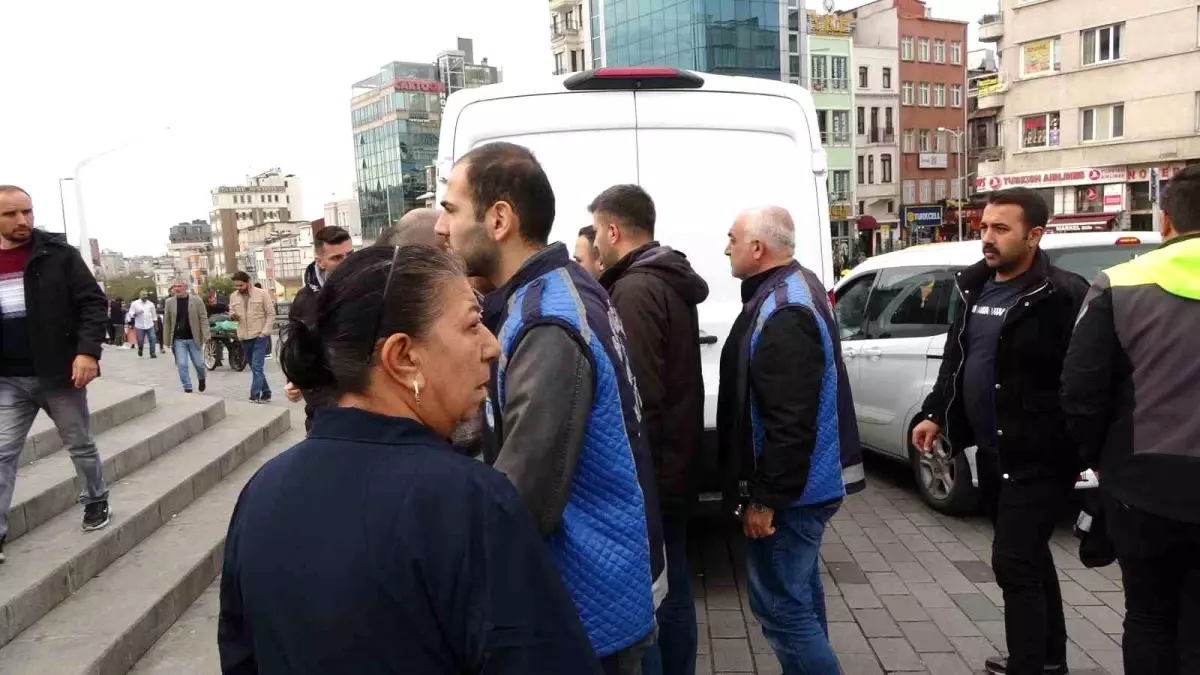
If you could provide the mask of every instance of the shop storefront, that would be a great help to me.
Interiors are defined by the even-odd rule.
[[[1153,169],[1157,169],[1161,189],[1165,188],[1167,181],[1188,165],[1183,162],[1174,163],[1135,165],[1130,166],[1127,171],[1129,222],[1129,229],[1137,231],[1151,231],[1153,227],[1153,212],[1150,201],[1150,178]]]
[[[1124,214],[1128,208],[1127,181],[1129,180],[1127,166],[1111,167],[1094,167],[990,176],[976,179],[976,192],[985,193],[1015,187],[1027,187],[1036,191],[1043,198],[1052,216],[1051,227],[1058,221],[1065,229],[1059,231],[1090,231],[1079,229],[1069,230],[1083,222],[1106,222],[1105,229],[1129,229]]]
[[[941,241],[945,211],[941,205],[915,205],[902,207],[901,216],[902,228],[901,239],[905,246]]]

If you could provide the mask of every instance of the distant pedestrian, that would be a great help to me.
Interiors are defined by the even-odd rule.
[[[489,367],[500,351],[495,337],[481,325],[479,306],[456,259],[429,246],[376,247],[352,255],[328,279],[318,298],[317,323],[291,322],[281,358],[285,373],[303,389],[334,390],[338,404],[320,409],[307,439],[267,463],[250,481],[239,498],[229,526],[221,583],[218,640],[222,672],[232,675],[299,673],[514,675],[600,675],[596,657],[550,555],[514,488],[491,467],[455,453],[445,441],[456,421],[471,413],[485,398]]]
[[[156,345],[155,322],[158,314],[155,303],[148,298],[148,291],[142,290],[139,294],[139,299],[132,302],[125,318],[133,325],[136,332],[136,341],[139,358],[143,356],[143,347],[148,338],[150,350],[150,358],[156,358]]]
[[[1107,525],[1122,571],[1125,599],[1123,650],[1126,675],[1170,675],[1200,673],[1200,585],[1200,419],[1194,405],[1200,394],[1200,364],[1196,348],[1200,327],[1200,166],[1192,166],[1174,175],[1162,195],[1162,247],[1106,271],[1094,281],[1076,325],[1062,375],[1062,402],[1072,437],[1077,442],[1088,466],[1098,469]]]
[[[122,298],[117,297],[109,301],[108,308],[109,313],[108,334],[109,338],[108,343],[114,346],[121,346],[124,342],[125,311]]]
[[[274,336],[268,333],[267,338],[264,359],[273,359],[273,342]],[[259,282],[254,283],[254,288],[262,290],[264,286]],[[272,320],[272,328],[274,324],[274,320]]]
[[[784,208],[769,206],[740,213],[729,232],[727,248],[733,276],[742,280],[743,311],[736,319],[721,353],[718,428],[721,456],[728,458],[726,499],[739,499],[747,550],[747,579],[750,605],[786,674],[838,675],[839,669],[829,641],[819,557],[822,537],[847,492],[846,483],[861,483],[861,455],[852,433],[844,430],[854,421],[852,403],[826,293],[818,278],[794,259],[795,224]]]
[[[599,279],[603,271],[603,265],[598,251],[595,244],[596,236],[596,227],[589,225],[580,229],[574,248],[574,260],[595,278]]]
[[[13,186],[0,186],[0,562],[4,561],[3,546],[7,531],[7,517],[15,487],[19,458],[38,412],[44,410],[52,419],[80,478],[82,489],[80,500],[84,505],[83,530],[100,529],[109,523],[108,489],[103,479],[101,460],[91,433],[86,387],[98,374],[108,315],[104,294],[77,249],[67,244],[64,236],[35,229],[32,199],[24,190]]]
[[[666,554],[667,593],[657,610],[658,642],[646,651],[645,671],[670,675],[694,675],[698,637],[695,604],[692,595],[687,546],[687,521],[696,508],[701,448],[703,444],[705,394],[702,371],[697,308],[709,295],[708,284],[696,273],[684,255],[655,241],[656,210],[650,195],[637,185],[617,185],[602,192],[588,207],[594,220],[595,269],[604,264],[599,283],[607,290],[625,331],[631,368],[637,384],[648,444],[654,459]]]
[[[203,354],[205,344],[209,341],[210,328],[203,303],[199,297],[190,293],[188,284],[182,280],[174,280],[170,288],[172,297],[166,301],[164,316],[164,343],[173,353],[182,387],[186,393],[192,393],[192,385],[188,365],[189,360],[196,370],[198,390],[203,393],[206,389],[206,371]]]
[[[964,302],[952,324],[936,384],[922,406],[923,421],[912,430],[912,444],[920,453],[942,453],[946,461],[975,445],[978,480],[984,509],[995,525],[991,565],[1003,594],[1008,657],[989,657],[985,665],[989,673],[1023,675],[1067,673],[1067,635],[1059,582],[1049,543],[1081,467],[1077,451],[1068,434],[1059,396],[1060,377],[1074,323],[1088,286],[1081,277],[1053,266],[1039,246],[1050,213],[1040,194],[1026,187],[990,192],[981,223],[983,260],[957,273],[957,291]],[[949,442],[949,450],[940,446],[939,437]]]
[[[237,271],[232,276],[235,292],[229,302],[229,310],[231,319],[238,322],[237,335],[243,346],[246,361],[250,366],[252,374],[250,401],[257,403],[269,402],[272,394],[264,372],[264,364],[268,342],[275,318],[275,308],[268,293],[264,290],[251,285],[248,274],[243,271]]]

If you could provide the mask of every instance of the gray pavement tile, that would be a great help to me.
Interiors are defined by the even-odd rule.
[[[959,572],[956,570],[952,572],[939,572],[934,574],[937,583],[949,594],[961,594],[978,593],[977,587]]]
[[[897,622],[919,622],[932,620],[916,598],[910,595],[884,595],[880,598],[891,615]]]
[[[826,563],[837,562],[853,562],[853,557],[849,550],[842,544],[832,544],[827,541],[823,541],[821,548],[821,557]]]
[[[744,639],[713,639],[712,644],[713,673],[742,672],[754,672],[754,662],[748,641]]]
[[[1060,581],[1060,587],[1063,600],[1066,604],[1074,606],[1087,605],[1102,605],[1104,603],[1081,586],[1075,582],[1069,580],[1067,581]]]
[[[929,526],[920,528],[923,535],[932,542],[937,543],[959,542],[957,538],[948,528],[940,526]]]
[[[769,653],[773,654],[773,650],[763,633],[760,624],[748,624],[747,631],[750,642],[752,652],[756,654],[765,653]]]
[[[961,562],[966,561],[975,562],[979,560],[975,552],[959,541],[954,542],[936,543],[937,548],[952,562]]]
[[[887,611],[883,609],[860,609],[853,612],[861,630],[867,638],[886,637],[901,637],[902,633]]]
[[[837,534],[844,538],[848,536],[866,536],[861,527],[853,519],[844,521],[831,521],[830,525]]]
[[[841,544],[842,542],[841,537],[833,530],[827,526],[822,536],[822,543]]]
[[[778,660],[773,653],[755,653],[754,659],[757,675],[782,675],[782,667]]]
[[[711,654],[711,643],[704,630],[703,625],[700,628],[700,635],[698,640],[697,651],[697,655],[706,655]]]
[[[951,608],[927,608],[927,611],[940,630],[948,637],[980,637],[981,633],[970,619],[957,607]]]
[[[704,623],[706,620],[706,599],[701,594],[701,596],[693,598],[697,617],[697,623]],[[703,591],[703,587],[702,583],[697,585],[693,585],[693,594],[698,590]]]
[[[985,667],[985,659],[990,656],[994,656],[999,653],[985,637],[949,637],[950,641],[954,644],[955,648],[971,668],[982,671]]]
[[[854,621],[851,611],[843,598],[838,597],[836,598],[825,598],[827,622]]]
[[[1003,619],[1003,614],[983,593],[958,594],[950,596],[971,621],[994,621]]]
[[[992,539],[976,531],[968,533],[961,533],[957,535],[960,542],[973,551],[977,552],[991,549]]]
[[[698,655],[696,661],[696,675],[713,675],[712,664],[712,656],[707,654],[705,655]]]
[[[840,584],[839,587],[846,602],[849,608],[854,609],[875,609],[883,607],[882,603],[876,595],[869,584]]]
[[[916,525],[906,517],[900,517],[902,518],[885,519],[885,525],[895,534],[919,534],[920,532]]]
[[[828,623],[830,643],[836,653],[842,654],[847,653],[868,654],[872,653],[870,647],[857,623]]]
[[[1125,672],[1123,660],[1123,653],[1119,650],[1090,650],[1087,655],[1098,665],[1113,675],[1124,675]]]
[[[915,650],[920,653],[941,652],[955,652],[954,647],[932,620],[925,622],[908,622],[899,624],[903,633]]]
[[[921,659],[925,664],[930,675],[972,675],[973,671],[962,659],[957,653],[930,653],[921,655]]]
[[[880,544],[877,548],[887,562],[894,564],[900,562],[913,562],[917,560],[909,549],[901,543],[896,543]]]
[[[851,514],[864,514],[872,512],[870,504],[866,502],[863,493],[858,494],[847,497],[842,506],[842,510]]]
[[[1119,615],[1123,617],[1126,611],[1125,606],[1124,593],[1120,591],[1114,592],[1099,592],[1092,594]]]
[[[1071,578],[1086,590],[1090,592],[1110,592],[1119,590],[1113,581],[1108,579],[1091,569],[1082,569],[1078,570],[1070,569],[1065,571]]]
[[[1105,578],[1115,582],[1116,581],[1121,581],[1123,577],[1119,565],[1114,563],[1104,567],[1095,569],[1095,571]]]
[[[899,540],[893,532],[883,524],[879,526],[864,527],[864,531],[868,538],[877,546],[885,544],[898,544]]]
[[[741,605],[738,590],[736,585],[714,585],[706,582],[707,590],[707,595],[705,599],[708,610],[741,610]]]
[[[860,514],[853,514],[853,518],[856,523],[865,530],[870,527],[879,528],[885,527],[883,520],[878,516],[872,512],[868,513]]]
[[[868,580],[877,595],[881,596],[890,595],[910,595],[909,590],[899,576],[893,572],[871,572],[866,574]]]
[[[913,596],[916,597],[922,606],[927,609],[934,608],[957,608],[957,606],[950,597],[937,583],[916,583],[910,582],[906,584]]]
[[[851,552],[876,552],[876,548],[873,542],[864,534],[858,535],[842,535],[843,543]]]
[[[1068,636],[1084,650],[1101,649],[1116,649],[1120,646],[1093,624],[1085,619],[1066,619]]]
[[[1067,645],[1068,668],[1073,675],[1078,675],[1080,671],[1087,669],[1098,669],[1099,667],[1089,655],[1089,651],[1069,639]],[[1112,651],[1111,647],[1104,651]]]
[[[995,621],[979,621],[975,622],[976,626],[989,640],[997,649],[1003,652],[1007,652],[1007,646],[1004,620],[997,620]]]
[[[955,561],[955,567],[970,581],[976,584],[994,582],[995,578],[993,571],[990,564],[976,559],[968,561]]]
[[[708,615],[708,623],[709,635],[713,638],[746,638],[746,621],[740,610],[709,610]]]
[[[905,534],[903,535],[897,535],[901,542],[911,551],[915,553],[925,551],[937,551],[936,546],[923,534]]]
[[[1079,613],[1103,632],[1109,635],[1121,635],[1123,631],[1123,621],[1122,617],[1105,604],[1101,606],[1080,606],[1076,608]]]
[[[868,578],[856,562],[830,562],[827,566],[832,577],[839,585],[848,584],[865,584],[869,583]]]
[[[892,562],[893,569],[897,574],[906,584],[913,583],[933,583],[934,579],[924,567],[918,562],[914,561],[904,562]]]
[[[898,672],[925,672],[924,664],[908,642],[902,638],[876,638],[869,641],[884,669],[889,673]]]
[[[909,520],[919,527],[930,526],[934,526],[939,524],[927,506],[921,503],[919,511],[905,512],[905,514]]]
[[[1064,619],[1083,619],[1083,616],[1077,611],[1075,607],[1064,603],[1063,607]]]
[[[840,653],[836,653],[843,675],[883,675],[883,672],[874,653],[865,654],[857,653],[846,654]]]
[[[1075,554],[1066,550],[1061,547],[1053,544],[1050,549],[1056,565],[1059,570],[1080,569],[1084,569],[1085,567]]]
[[[994,582],[976,582],[977,588],[992,601],[992,603],[998,607],[1003,608],[1004,606],[1003,592],[999,585]]]

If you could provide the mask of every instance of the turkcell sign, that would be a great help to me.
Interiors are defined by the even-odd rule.
[[[905,225],[910,229],[918,229],[939,226],[943,224],[943,210],[941,206],[937,205],[930,206],[909,206],[903,207],[904,211],[903,218]]]

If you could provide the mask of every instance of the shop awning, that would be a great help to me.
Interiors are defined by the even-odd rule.
[[[1090,213],[1086,214],[1056,215],[1050,218],[1047,229],[1052,232],[1080,232],[1107,231],[1112,229],[1112,223],[1120,215],[1116,213]]]
[[[861,231],[878,229],[880,224],[875,217],[869,215],[865,215],[858,218],[857,223],[857,229]]]

